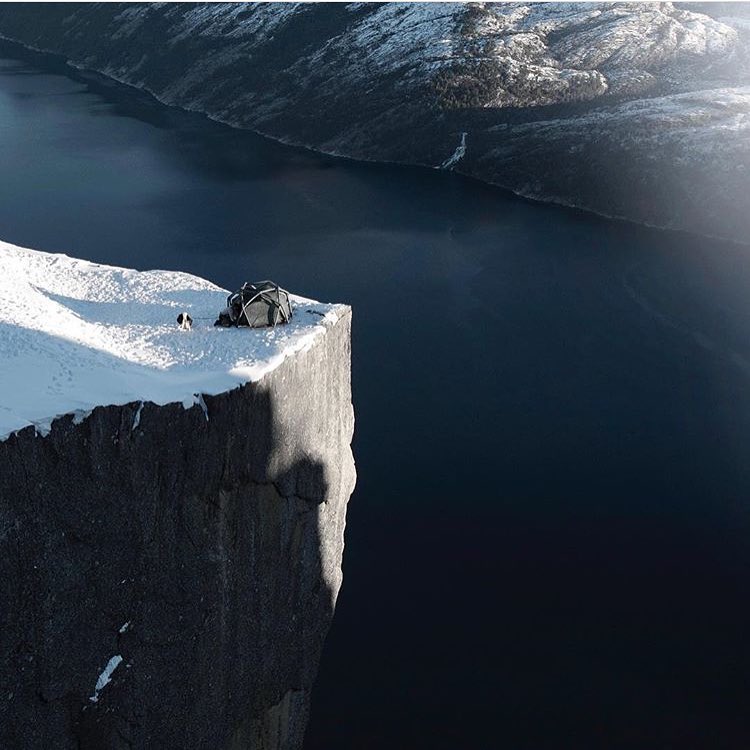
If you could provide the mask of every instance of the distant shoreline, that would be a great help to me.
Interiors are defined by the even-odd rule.
[[[439,165],[385,159],[373,159],[326,150],[318,146],[271,134],[262,130],[224,119],[207,111],[165,101],[145,85],[137,85],[103,71],[77,64],[65,55],[52,50],[39,48],[0,33],[0,58],[8,51],[18,53],[7,55],[11,59],[23,60],[29,58],[47,65],[55,61],[58,74],[77,79],[76,72],[84,81],[88,76],[101,84],[116,85],[147,97],[159,106],[202,117],[214,124],[254,134],[276,144],[325,156],[357,163],[448,172],[481,184],[498,191],[505,196],[534,205],[555,207],[584,216],[597,218],[608,222],[619,223],[691,237],[701,237],[740,248],[750,248],[750,238],[746,242],[734,237],[695,231],[645,221],[621,215],[611,214],[575,204],[562,198],[543,198],[531,196],[479,176],[457,169],[444,169]]]

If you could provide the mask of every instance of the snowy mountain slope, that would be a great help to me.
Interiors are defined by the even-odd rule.
[[[448,72],[481,62],[481,82],[473,106],[493,107],[549,105],[569,101],[588,101],[604,96],[647,90],[657,84],[660,69],[669,64],[694,58],[723,56],[731,52],[737,43],[737,34],[732,28],[704,16],[676,9],[670,4],[604,4],[553,3],[533,4],[488,5],[468,12],[459,61],[448,66]],[[461,101],[464,82],[460,76],[450,83],[457,100]]]
[[[96,406],[148,401],[158,404],[181,402],[188,408],[201,403],[201,394],[219,394],[244,382],[259,380],[287,357],[311,346],[337,318],[344,306],[326,305],[294,296],[294,317],[290,324],[271,329],[225,329],[212,327],[217,314],[225,305],[227,292],[207,281],[184,273],[161,271],[140,272],[103,265],[0,243],[0,381],[4,384],[0,398],[0,437],[33,423],[44,432],[56,415],[77,412],[82,416]],[[194,319],[193,331],[179,331],[175,316],[187,310]]]
[[[329,37],[308,45],[301,39],[293,64],[284,70],[302,81],[336,78],[349,84],[370,82],[375,75],[399,75],[398,85],[421,84],[437,73],[455,77],[454,88],[462,89],[467,74],[462,66],[474,66],[480,79],[487,79],[489,65],[496,80],[482,80],[483,97],[472,102],[481,106],[527,106],[590,98],[620,90],[624,80],[655,81],[652,71],[665,64],[694,57],[714,57],[729,54],[737,44],[737,32],[724,23],[667,4],[528,4],[394,3],[382,5],[354,4],[337,11],[326,9],[324,14],[340,16],[338,27],[329,29]],[[113,20],[121,24],[112,37],[132,41],[156,20],[169,22],[167,33],[170,47],[196,41],[221,42],[221,47],[210,59],[217,68],[254,53],[267,54],[282,34],[298,34],[304,24],[315,24],[322,11],[305,4],[273,6],[262,4],[223,4],[166,8],[140,5],[127,8]],[[188,72],[200,76],[205,74],[202,66]]]
[[[736,190],[750,187],[731,165],[747,156],[748,144],[743,129],[727,130],[721,100],[725,93],[750,85],[750,16],[744,3],[717,6],[714,19],[710,4],[700,4],[700,12],[670,3],[416,3],[284,4],[221,3],[215,4],[110,4],[45,6],[43,13],[26,5],[0,6],[0,33],[32,46],[63,54],[77,64],[147,90],[163,101],[199,111],[236,126],[252,128],[279,139],[357,158],[414,163],[455,169],[524,194],[565,202],[618,216],[742,239],[748,228],[744,208],[717,203]],[[588,165],[567,157],[581,147],[581,138],[609,144],[613,164],[626,156],[639,166],[627,176],[611,172],[612,190],[591,189]],[[723,187],[700,214],[676,200],[665,200],[661,186],[689,173],[691,182]],[[665,114],[692,101],[679,96],[694,91],[707,105],[686,129]],[[660,137],[631,144],[635,112],[640,112]],[[543,170],[534,155],[541,135],[555,130]],[[673,170],[673,153],[690,164],[687,170]],[[503,127],[514,128],[507,143],[497,142]],[[675,182],[678,194],[688,194],[692,185]],[[618,109],[627,101],[637,101],[636,110]],[[546,124],[525,129],[514,126],[536,122]],[[462,158],[450,160],[463,141]],[[741,92],[732,107],[745,107]],[[638,203],[619,197],[638,193]]]
[[[481,156],[472,169],[498,182],[511,182],[517,192],[528,197],[567,204],[622,218],[638,217],[643,223],[709,232],[748,241],[747,198],[750,185],[750,86],[697,91],[628,101],[565,120],[554,119],[495,126],[482,133]],[[522,162],[515,157],[521,148],[530,158]]]

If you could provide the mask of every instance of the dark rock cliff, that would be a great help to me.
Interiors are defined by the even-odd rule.
[[[322,151],[369,160],[401,162],[453,169],[535,199],[553,201],[635,221],[746,240],[750,224],[743,197],[750,189],[750,5],[700,5],[701,14],[672,3],[394,3],[40,4],[0,4],[0,35],[65,57],[73,63],[150,92],[160,101],[203,113],[224,122]]]
[[[202,748],[213,750],[301,748],[314,678],[340,586],[346,505],[356,480],[350,445],[353,429],[350,381],[350,313],[346,313],[309,349],[291,356],[261,381],[206,399],[207,417],[200,406],[134,404],[98,407],[79,425],[71,416],[58,419],[46,438],[27,428],[0,442],[0,747],[10,750],[77,750]]]

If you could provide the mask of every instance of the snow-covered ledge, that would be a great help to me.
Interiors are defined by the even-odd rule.
[[[0,242],[0,416],[0,440],[32,423],[42,435],[47,433],[55,417],[72,413],[82,420],[94,407],[142,401],[158,404],[181,402],[188,408],[203,403],[202,394],[216,395],[246,382],[259,380],[289,356],[307,348],[349,308],[343,305],[325,304],[292,295],[293,322],[273,329],[214,329],[213,322],[226,301],[227,291],[204,279],[181,272],[134,270],[97,264],[63,255],[31,250]],[[176,316],[185,310],[195,319],[192,331],[179,331]]]
[[[0,249],[0,423],[5,439],[0,440],[0,664],[0,748],[83,750],[207,747],[222,750],[301,750],[315,675],[341,583],[346,509],[355,481],[352,441],[350,308],[295,298],[293,323],[272,330],[214,329],[213,318],[225,302],[225,292],[206,281],[179,272],[136,272],[3,245]],[[196,319],[192,332],[179,331],[175,317],[185,309]]]

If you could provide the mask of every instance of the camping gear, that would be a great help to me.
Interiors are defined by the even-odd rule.
[[[213,325],[227,327],[233,326],[258,328],[287,323],[292,319],[292,309],[288,292],[270,280],[252,283],[246,282],[238,291],[228,296],[226,309],[219,314],[219,318]]]

